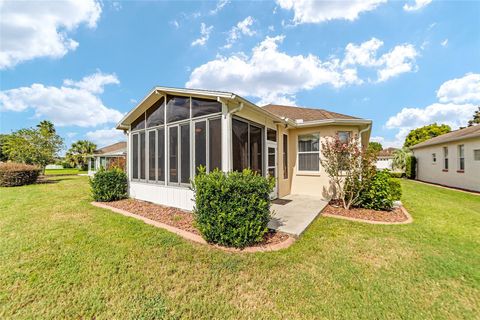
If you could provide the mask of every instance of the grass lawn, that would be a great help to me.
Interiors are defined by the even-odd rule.
[[[480,314],[480,196],[440,188],[403,180],[404,196],[402,200],[414,219],[414,224],[395,226],[371,225],[324,217],[318,218],[300,239],[287,250],[269,253],[241,254],[227,253],[189,242],[168,232],[129,218],[90,205],[87,176],[52,177],[56,183],[0,189],[0,318],[54,318],[139,319],[166,318],[225,319],[230,318],[271,319],[315,318],[390,319],[475,318]]]
[[[64,169],[46,169],[45,171],[45,175],[71,175],[84,174],[89,173],[86,171],[82,171],[78,169],[74,168],[66,168]]]

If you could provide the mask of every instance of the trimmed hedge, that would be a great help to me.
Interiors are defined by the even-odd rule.
[[[207,174],[201,167],[193,182],[193,188],[195,192],[195,205],[194,210],[195,224],[207,242],[219,244],[225,246],[243,248],[263,240],[263,236],[267,231],[267,224],[270,218],[270,195],[274,186],[274,180],[263,177],[252,171],[247,169],[242,172],[231,172],[227,173],[217,170]]]
[[[396,200],[400,200],[401,194],[401,186],[398,180],[392,179],[387,169],[376,173],[374,177],[373,177],[365,191],[361,194],[359,202],[359,207],[361,207],[376,210],[391,210],[393,206],[393,202]]]
[[[404,174],[406,173],[402,172],[388,171],[390,176],[393,178],[398,178],[396,179],[402,178],[406,175]]]
[[[16,163],[0,163],[0,186],[6,187],[19,186],[31,184],[35,183],[39,175],[41,170],[36,166],[24,164]]]
[[[407,178],[411,179],[415,179],[416,177],[416,160],[415,156],[411,155],[408,155],[406,158],[406,166],[405,173]]]
[[[104,202],[114,201],[122,199],[127,198],[128,194],[128,181],[126,173],[120,169],[116,168],[109,170],[105,170],[101,168],[90,180],[90,184],[91,188],[92,196],[95,201]]]

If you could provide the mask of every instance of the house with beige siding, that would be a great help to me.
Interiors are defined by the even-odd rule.
[[[428,140],[411,147],[413,153],[417,161],[417,170],[416,179],[427,182],[458,188],[480,192],[480,125],[476,125],[447,133]]]
[[[320,196],[328,198],[331,193],[330,182],[321,165],[321,141],[327,137],[338,135],[342,140],[354,135],[359,136],[362,147],[368,146],[372,121],[320,109],[278,105],[259,106],[233,93],[229,92],[163,87],[155,87],[145,98],[118,123],[117,129],[124,130],[127,135],[127,169],[129,180],[129,193],[131,197],[173,207],[191,210],[194,204],[190,182],[199,166],[205,166],[208,172],[217,168],[225,172],[250,168],[262,175],[274,177],[276,182],[272,198],[280,198],[291,194]]]

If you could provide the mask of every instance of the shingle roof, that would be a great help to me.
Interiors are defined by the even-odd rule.
[[[360,118],[351,116],[329,111],[322,109],[307,108],[301,107],[281,105],[268,104],[268,105],[263,106],[264,109],[278,116],[296,120],[313,121],[317,120],[340,119],[362,119]]]
[[[381,157],[388,157],[393,156],[394,152],[399,149],[390,147],[389,148],[379,151],[378,156]]]
[[[98,149],[94,151],[94,154],[104,154],[117,152],[126,151],[126,142],[124,141],[122,142],[118,142],[111,145],[106,146]]]
[[[473,126],[457,130],[435,137],[418,144],[411,147],[411,149],[415,149],[424,147],[432,145],[445,143],[470,138],[476,137],[480,137],[480,125]]]

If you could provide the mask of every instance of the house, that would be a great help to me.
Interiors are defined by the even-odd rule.
[[[272,198],[282,197],[291,194],[326,196],[330,191],[330,183],[320,163],[320,152],[321,142],[325,137],[337,135],[345,139],[353,135],[359,135],[363,148],[368,145],[371,129],[371,121],[324,110],[277,105],[258,106],[233,93],[217,91],[161,87],[155,87],[145,98],[118,123],[117,128],[127,132],[129,191],[130,197],[189,210],[193,208],[193,192],[190,188],[190,181],[201,164],[209,171],[218,168],[226,172],[250,168],[265,176],[274,176],[276,183]]]
[[[480,192],[480,125],[476,125],[454,131],[435,137],[411,147],[417,162],[417,179],[423,181],[453,187]]]
[[[88,162],[88,174],[92,175],[101,167],[107,169],[113,166],[121,168],[124,170],[126,169],[126,156],[127,144],[124,140],[123,142],[118,142],[101,148],[94,151]]]
[[[398,149],[394,148],[389,147],[391,148],[384,149],[380,151],[377,155],[376,168],[379,170],[385,170],[383,169],[393,170],[393,166],[394,152]]]

